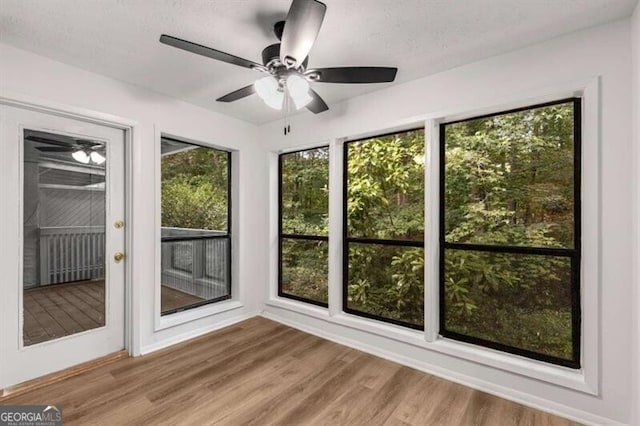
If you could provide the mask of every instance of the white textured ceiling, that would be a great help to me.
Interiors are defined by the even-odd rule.
[[[272,24],[284,18],[290,4],[288,0],[0,0],[0,41],[77,67],[151,89],[194,104],[257,124],[279,119],[280,113],[268,108],[255,95],[229,104],[216,103],[216,98],[251,83],[260,73],[185,52],[159,43],[159,36],[163,33],[201,44],[261,63],[260,55],[263,48],[277,41],[272,32]],[[570,32],[630,15],[637,0],[325,0],[327,11],[323,26],[310,56],[309,67],[356,66],[397,66],[399,70],[395,83],[358,85],[324,84],[316,83],[314,87],[330,106],[342,100],[494,55]]]

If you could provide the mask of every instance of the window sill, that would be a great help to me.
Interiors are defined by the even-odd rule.
[[[236,300],[227,300],[210,304],[164,316],[160,316],[159,321],[157,321],[155,329],[156,332],[162,330],[200,319],[219,314],[244,307],[244,304]]]
[[[328,309],[315,305],[286,298],[278,297],[267,300],[266,305],[299,313],[316,318],[326,320],[330,319]]]
[[[483,365],[575,390],[592,395],[598,395],[597,386],[587,382],[584,370],[576,370],[546,363],[503,352],[445,338],[439,336],[435,342],[426,342],[424,332],[413,330],[399,326],[362,318],[342,312],[333,316],[325,309],[312,306],[307,306],[303,303],[279,298],[273,298],[267,301],[266,306],[287,310],[323,321],[354,329],[363,332],[373,334],[402,343],[437,352]]]
[[[592,395],[598,395],[598,389],[587,382],[583,369],[573,369],[523,357],[446,338],[439,336],[435,342],[425,342],[424,346],[428,349],[484,365],[535,379],[575,390]]]

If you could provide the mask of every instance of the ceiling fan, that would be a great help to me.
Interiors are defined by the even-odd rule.
[[[102,164],[107,160],[104,156],[104,144],[94,141],[86,139],[78,139],[68,136],[50,134],[50,133],[35,131],[29,131],[24,139],[42,144],[42,146],[35,146],[36,149],[44,153],[65,153],[70,152],[73,158],[77,161],[87,165],[90,161],[98,165]]]
[[[309,53],[319,33],[326,11],[326,5],[316,0],[293,0],[285,21],[279,21],[274,26],[274,33],[281,42],[267,46],[262,52],[263,65],[230,54],[164,34],[160,38],[161,43],[224,62],[259,71],[268,75],[253,83],[217,99],[218,102],[232,102],[256,93],[269,106],[276,109],[289,108],[291,99],[297,110],[304,107],[316,114],[329,109],[323,99],[309,86],[309,82],[328,83],[381,83],[394,81],[398,68],[382,67],[358,67],[308,68]]]

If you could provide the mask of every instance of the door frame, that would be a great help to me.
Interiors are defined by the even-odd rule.
[[[132,356],[140,355],[140,317],[134,307],[139,299],[139,290],[132,285],[135,266],[133,247],[133,184],[134,178],[132,158],[134,143],[137,147],[140,143],[140,125],[137,121],[85,108],[81,108],[36,97],[16,92],[5,90],[0,95],[0,104],[95,124],[119,129],[124,131],[125,174],[125,192],[124,196],[125,208],[125,252],[127,256],[125,266],[124,338],[125,350]]]

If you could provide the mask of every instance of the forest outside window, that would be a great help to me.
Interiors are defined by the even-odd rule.
[[[424,129],[418,129],[344,143],[344,233],[343,310],[348,313],[417,329],[424,329],[424,163],[425,156]]]
[[[279,158],[279,272],[278,295],[284,297],[325,307],[328,303],[328,197],[329,147],[316,148],[281,154]]]
[[[161,313],[165,315],[231,298],[231,230],[230,199],[231,153],[163,137],[161,143]]]
[[[573,98],[550,103],[441,125],[440,276],[440,331],[443,336],[573,368],[580,368],[580,215],[581,99]]]

